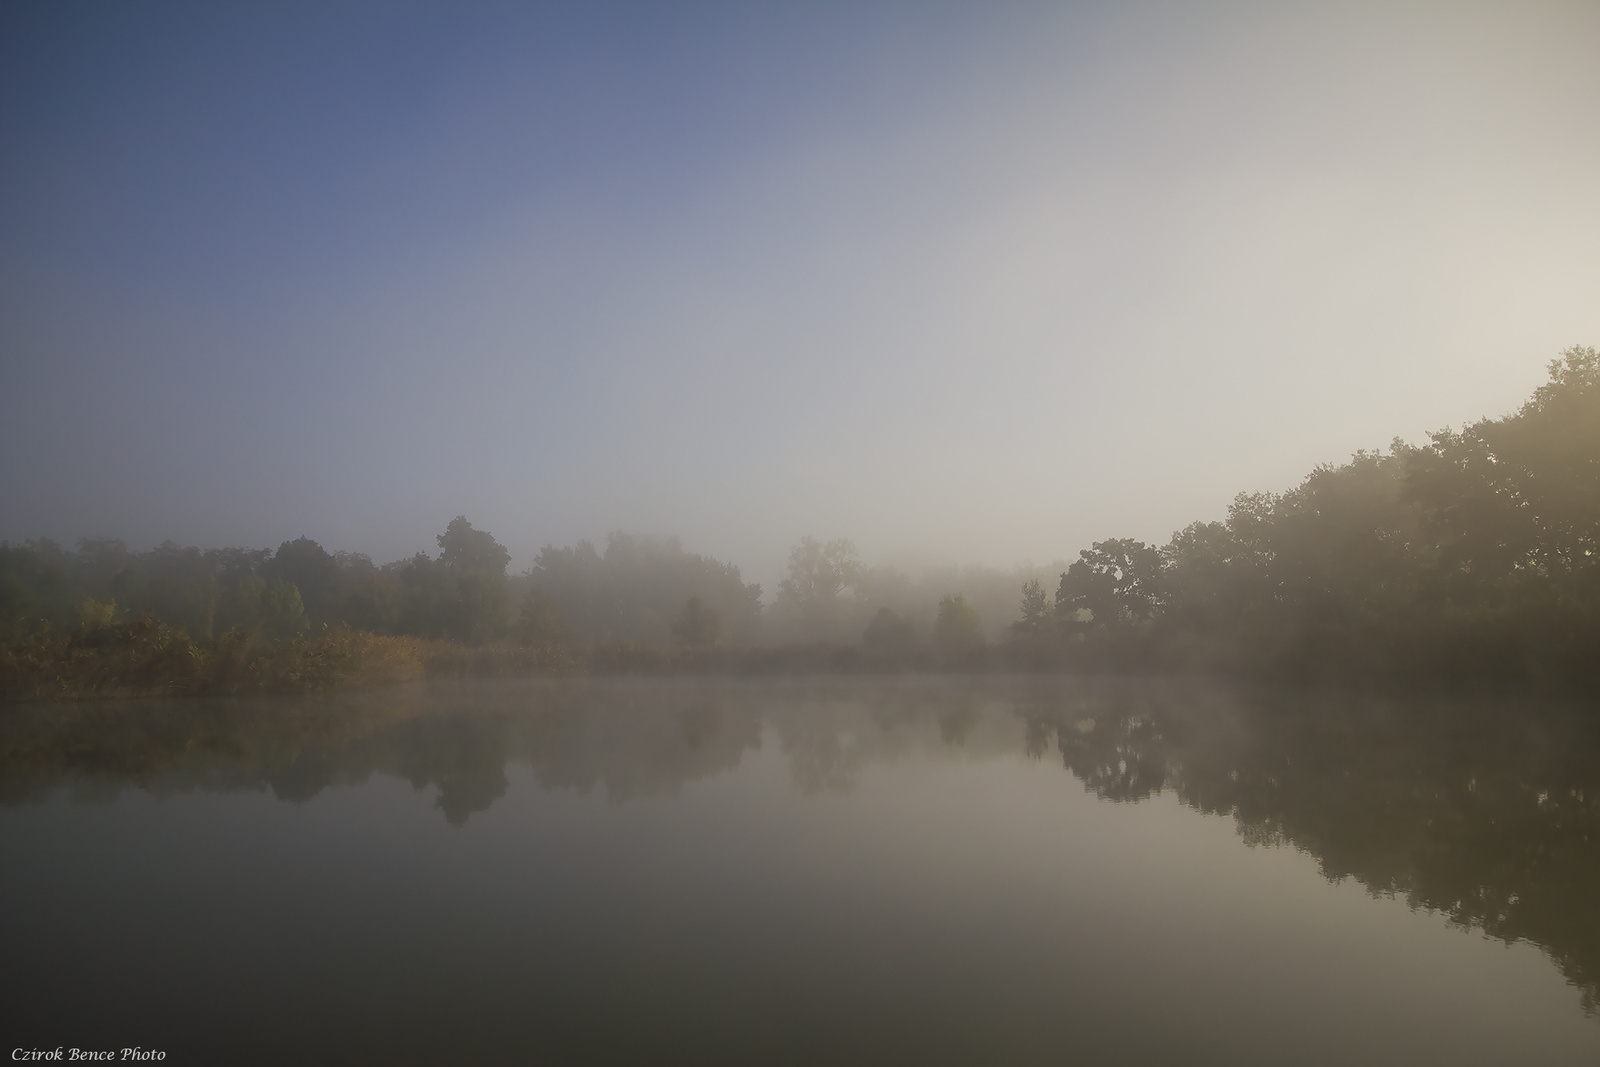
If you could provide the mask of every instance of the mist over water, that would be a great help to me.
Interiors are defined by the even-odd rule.
[[[0,721],[0,838],[17,872],[1,892],[8,921],[11,1015],[22,1039],[158,1033],[173,1057],[270,1063],[296,1049],[315,1060],[533,1055],[549,1060],[1059,1062],[1065,1050],[1096,1062],[1585,1063],[1600,1050],[1594,1008],[1600,964],[1594,721],[1570,706],[1497,701],[1377,700],[1187,683],[994,679],[957,681],[458,683],[323,700],[113,705],[14,714]]]
[[[1594,1064],[1600,1050],[1600,196],[1600,4],[1480,4],[186,4],[12,1],[0,7],[0,1042],[0,1049],[158,1049],[169,1062]]]

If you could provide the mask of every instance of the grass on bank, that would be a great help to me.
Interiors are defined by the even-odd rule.
[[[381,635],[340,625],[323,628],[319,634],[272,638],[262,633],[232,629],[211,640],[197,640],[149,612],[120,617],[114,607],[88,599],[79,606],[77,622],[63,627],[44,621],[0,644],[0,702],[43,702],[182,695],[299,694],[366,688],[429,678],[584,675],[744,674],[882,673],[909,670],[981,670],[990,665],[990,649],[980,644],[955,648],[925,647],[888,651],[822,642],[770,647],[686,646],[665,647],[622,641],[547,643],[502,640],[473,644],[411,636]]]
[[[44,623],[0,647],[0,699],[11,701],[49,701],[148,696],[321,692],[344,688],[363,688],[430,677],[568,673],[576,667],[570,653],[559,647],[497,643],[475,646],[408,636],[385,636],[341,626],[325,628],[320,634],[273,641],[257,633],[231,629],[213,640],[198,641],[149,613],[118,619],[108,607],[89,601],[75,625],[60,627]]]

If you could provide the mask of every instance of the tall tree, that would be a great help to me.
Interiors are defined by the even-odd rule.
[[[439,562],[454,572],[478,574],[495,578],[504,578],[510,559],[509,551],[497,542],[489,532],[473,528],[464,516],[456,516],[436,539],[440,548]]]
[[[1150,621],[1161,604],[1160,588],[1162,561],[1158,550],[1133,539],[1111,539],[1092,544],[1061,576],[1056,595],[1056,611],[1068,622],[1088,622],[1098,627],[1117,626]]]
[[[271,560],[262,567],[262,576],[267,582],[280,581],[296,586],[303,600],[306,613],[312,625],[320,625],[334,621],[339,604],[341,590],[340,571],[334,556],[309,537],[302,536],[294,540],[283,542]]]

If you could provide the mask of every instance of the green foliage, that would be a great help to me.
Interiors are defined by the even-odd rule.
[[[47,699],[94,693],[114,694],[183,691],[195,690],[201,671],[201,654],[188,635],[145,612],[118,622],[111,606],[88,602],[81,607],[82,623],[60,628],[45,622],[20,640],[0,647],[0,696]]]
[[[271,560],[261,567],[259,575],[269,583],[280,582],[293,586],[299,591],[309,623],[320,625],[336,620],[341,591],[341,572],[336,558],[311,538],[301,537],[281,544]]]
[[[400,626],[405,632],[478,644],[504,633],[508,627],[508,585],[505,573],[510,553],[487,532],[473,529],[464,517],[457,516],[437,538],[441,551],[437,560],[420,553],[397,569],[398,602],[397,609]]]
[[[247,574],[239,579],[225,601],[224,606],[229,629],[253,633],[262,633],[265,621],[264,610],[267,588],[267,583],[257,575]]]
[[[47,540],[0,544],[0,638],[17,639],[45,622],[68,627],[76,621],[75,607],[86,598],[122,606],[133,616],[146,612],[202,642],[232,630],[282,641],[327,626],[347,625],[380,635],[401,633],[479,642],[508,631],[507,551],[460,516],[440,535],[441,559],[423,557],[379,568],[365,554],[328,552],[306,536],[282,543],[276,551],[234,548],[205,550],[165,543],[147,553],[131,553],[121,540],[85,539],[75,553]]]
[[[259,634],[231,629],[212,641],[197,642],[148,613],[120,618],[104,604],[83,604],[84,623],[63,628],[44,623],[21,640],[0,644],[0,700],[76,700],[134,696],[258,693],[304,693],[390,683],[428,677],[515,674],[561,674],[578,669],[578,664],[560,648],[491,644],[479,646],[359,632],[342,625],[323,629],[315,639],[269,640]]]
[[[304,634],[311,628],[300,592],[293,584],[280,580],[274,580],[261,594],[260,613],[263,634],[270,640],[287,640]]]

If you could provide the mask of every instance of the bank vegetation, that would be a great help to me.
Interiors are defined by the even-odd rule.
[[[1600,355],[1578,346],[1551,363],[1549,378],[1516,413],[1355,455],[1346,464],[1319,467],[1289,492],[1240,494],[1221,521],[1191,523],[1162,545],[1113,536],[1048,567],[948,568],[913,576],[891,566],[865,566],[851,541],[802,538],[771,601],[733,565],[684,550],[678,542],[614,533],[604,545],[546,546],[528,571],[508,575],[509,551],[459,516],[437,537],[438,551],[380,565],[361,553],[331,552],[304,536],[273,549],[162,547],[138,554],[116,539],[85,539],[73,550],[47,540],[0,545],[0,696],[11,701],[180,693],[303,692],[463,675],[1051,670],[1104,673],[1208,673],[1316,683],[1530,686],[1600,692]]]

